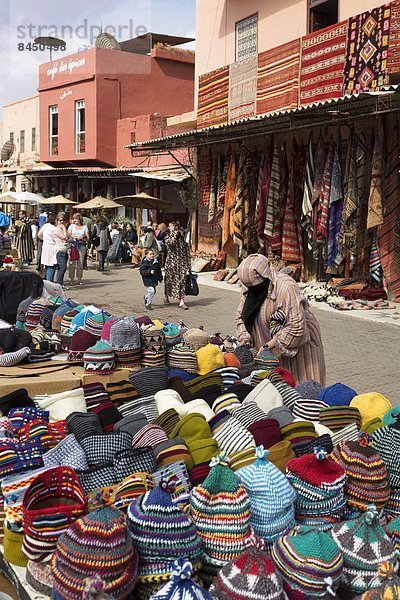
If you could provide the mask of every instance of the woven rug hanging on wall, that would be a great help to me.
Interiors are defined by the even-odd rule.
[[[217,241],[221,240],[221,228],[218,217],[214,216],[211,222],[208,221],[209,214],[208,213],[208,207],[200,203],[199,202],[198,209],[198,214],[199,236],[206,238],[211,238]]]
[[[390,25],[389,42],[387,64],[387,70],[389,74],[396,74],[400,72],[400,0],[391,3],[390,8],[391,12],[390,19]]]
[[[306,36],[302,37],[302,50],[300,76],[300,106],[329,99],[341,97],[343,92],[343,71],[345,62],[348,25],[348,20]]]
[[[197,125],[199,129],[228,123],[228,107],[229,85],[229,65],[200,76],[199,81],[198,109],[197,118]]]
[[[391,9],[390,4],[386,4],[370,11],[365,12],[349,19],[349,31],[347,49],[347,55],[344,73],[344,94],[370,90],[375,90],[389,84],[389,77],[387,60],[388,54]]]
[[[259,54],[258,59],[257,94],[257,105],[256,110],[257,114],[262,114],[277,111],[293,109],[298,107],[298,93],[300,61],[300,38],[272,49],[268,50]]]
[[[239,61],[230,65],[229,86],[229,121],[233,121],[250,117],[255,116],[256,106],[257,80],[258,57]]]

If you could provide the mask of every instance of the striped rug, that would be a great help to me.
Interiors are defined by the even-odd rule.
[[[256,111],[257,74],[258,60],[257,55],[256,57],[240,61],[230,64],[229,83],[229,121],[234,121],[254,116]]]
[[[302,50],[300,76],[300,106],[329,99],[341,97],[343,92],[343,72],[345,61],[347,41],[348,20],[302,37]]]
[[[199,81],[197,124],[198,129],[225,124],[228,122],[228,106],[229,84],[229,65],[200,76]]]
[[[261,53],[258,56],[257,97],[257,105],[256,110],[257,114],[263,114],[271,112],[292,109],[298,107],[298,94],[300,63],[300,38]]]
[[[396,0],[391,3],[390,29],[387,62],[387,70],[389,74],[395,74],[400,72],[400,0]]]

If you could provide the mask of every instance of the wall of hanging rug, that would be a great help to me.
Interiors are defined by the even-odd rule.
[[[236,245],[239,260],[250,253],[261,251],[288,264],[301,264],[302,279],[329,279],[333,274],[345,277],[369,276],[376,286],[384,285],[394,300],[400,300],[400,207],[399,130],[397,118],[393,115],[379,116],[373,121],[360,121],[352,126],[328,127],[321,129],[246,140],[236,144],[202,148],[198,157],[198,236],[221,251],[230,243]]]

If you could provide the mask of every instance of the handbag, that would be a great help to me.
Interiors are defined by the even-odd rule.
[[[92,243],[93,247],[97,248],[100,244],[100,236],[94,236],[92,239]]]
[[[75,246],[77,245],[72,244],[70,249],[69,252],[69,260],[72,261],[78,261],[80,257],[80,255],[77,247]]]
[[[185,295],[190,296],[198,296],[199,294],[199,289],[197,281],[197,275],[189,271],[190,272],[186,275],[185,284]]]

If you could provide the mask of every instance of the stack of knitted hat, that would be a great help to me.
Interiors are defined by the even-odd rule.
[[[128,509],[128,524],[134,545],[139,554],[139,581],[149,583],[160,583],[168,580],[174,570],[174,561],[180,557],[184,557],[192,562],[194,570],[198,570],[201,565],[201,541],[192,522],[172,500],[171,495],[172,489],[168,481],[162,480],[155,488],[133,500]]]
[[[171,347],[167,353],[166,359],[166,363],[169,369],[182,369],[190,373],[197,373],[197,360],[196,351],[192,347],[185,343],[179,343]]]
[[[142,367],[152,367],[165,365],[166,355],[166,344],[164,332],[154,325],[147,325],[141,328],[142,361]]]
[[[201,329],[195,328],[191,328],[184,333],[183,338],[184,342],[191,347],[196,351],[207,345],[209,341],[209,336],[206,332]]]
[[[238,470],[237,474],[249,497],[251,506],[250,523],[255,534],[264,540],[269,547],[281,535],[294,526],[294,502],[296,495],[293,488],[286,478],[268,459],[269,452],[262,446],[258,446],[255,451],[256,461],[252,464]]]
[[[192,489],[190,498],[191,514],[198,533],[203,543],[203,567],[202,572],[204,583],[211,583],[212,579],[217,575],[220,568],[228,562],[238,557],[246,548],[251,535],[250,518],[251,507],[249,498],[243,486],[234,472],[228,467],[226,458],[221,455],[212,459],[212,467],[209,474],[202,484]]]
[[[347,477],[345,487],[346,502],[351,507],[355,507],[361,510],[365,511],[370,504],[374,504],[379,509],[383,508],[387,502],[390,496],[390,487],[388,481],[388,475],[386,466],[383,460],[370,444],[370,435],[361,432],[358,441],[342,441],[335,447],[331,455],[332,459],[339,463],[345,469]]]
[[[112,318],[111,314],[106,311],[102,310],[88,317],[85,321],[84,327],[86,331],[100,338],[101,337],[102,329],[105,323]]]
[[[140,366],[142,357],[141,340],[140,330],[134,319],[127,317],[117,321],[110,327],[110,344],[115,353],[116,365],[118,367],[130,368]]]
[[[378,512],[375,506],[371,505],[363,515],[356,520],[344,521],[333,526],[331,534],[343,554],[344,567],[341,587],[346,592],[356,593],[360,594],[372,589],[377,589],[381,585],[378,572],[378,565],[385,561],[389,561],[393,563],[397,572],[398,566],[395,549],[378,520]]]
[[[300,526],[277,540],[272,550],[272,557],[284,582],[284,589],[289,598],[311,598],[315,597],[326,598],[336,595],[343,573],[343,560],[341,552],[335,541],[325,532]]]
[[[92,374],[101,374],[105,375],[114,372],[115,368],[115,353],[111,346],[107,343],[100,340],[93,346],[85,351],[83,357],[85,372]]]
[[[385,507],[385,512],[392,517],[400,516],[400,431],[399,424],[397,423],[391,426],[383,427],[376,430],[371,434],[371,444],[382,458],[386,466],[388,474],[388,479],[391,489],[390,497]]]
[[[304,525],[318,527],[323,530],[329,530],[332,526],[343,518],[345,503],[344,487],[346,480],[345,469],[328,457],[325,449],[317,448],[313,454],[309,454],[290,460],[287,465],[287,477],[296,491],[295,510],[296,521]]]

